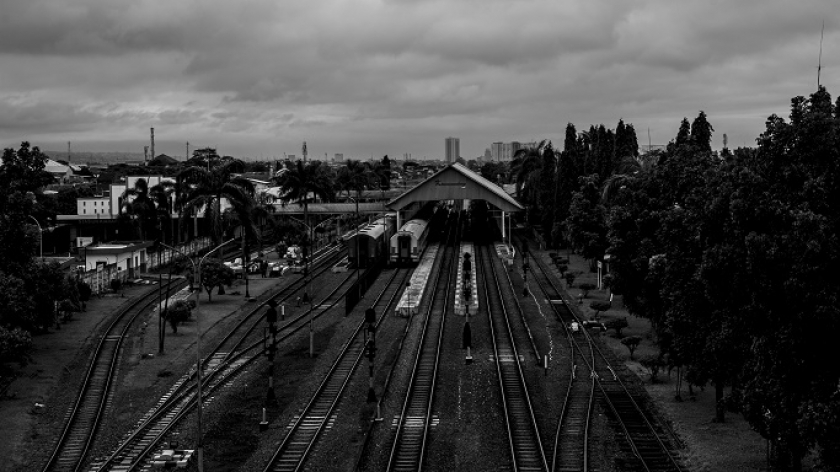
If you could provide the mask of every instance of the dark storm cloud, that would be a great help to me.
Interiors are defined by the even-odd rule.
[[[52,134],[94,139],[102,133],[142,143],[152,126],[175,141],[229,143],[245,152],[266,152],[308,140],[314,152],[376,152],[369,147],[406,147],[389,152],[441,153],[445,135],[462,135],[462,149],[469,157],[480,153],[494,141],[550,138],[561,143],[563,127],[570,120],[583,129],[593,122],[613,126],[621,116],[640,130],[650,127],[654,143],[672,139],[681,118],[705,110],[718,132],[751,143],[769,113],[785,114],[790,97],[813,91],[820,22],[826,21],[823,81],[835,95],[840,92],[840,66],[834,59],[840,49],[840,11],[833,0],[816,0],[806,3],[777,0],[678,2],[663,0],[398,0],[312,1],[121,0],[0,0],[0,137],[19,139]]]

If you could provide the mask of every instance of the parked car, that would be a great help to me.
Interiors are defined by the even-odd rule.
[[[168,449],[154,456],[151,462],[151,466],[154,468],[162,468],[166,469],[175,468],[186,468],[191,460],[194,450]]]

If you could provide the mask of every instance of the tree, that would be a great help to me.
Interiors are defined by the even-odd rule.
[[[79,279],[77,288],[79,295],[79,299],[82,304],[82,310],[86,312],[86,303],[89,301],[92,294],[92,290],[89,284]]]
[[[164,317],[170,325],[174,334],[177,335],[177,329],[179,325],[190,318],[192,310],[195,306],[195,302],[191,300],[177,300],[164,311]]]
[[[222,233],[221,224],[222,220],[221,203],[223,197],[233,207],[240,209],[250,208],[254,193],[254,188],[250,181],[241,177],[234,176],[235,173],[242,172],[244,168],[244,163],[236,159],[224,159],[216,166],[208,170],[201,167],[190,167],[182,171],[178,177],[191,186],[184,205],[185,210],[196,210],[202,207],[205,209],[205,214],[212,222],[212,234],[214,245],[220,245]]]
[[[691,143],[691,135],[690,126],[688,120],[684,117],[681,123],[679,128],[678,133],[673,144],[677,147],[688,145]]]
[[[633,335],[635,336],[630,336],[626,337],[621,340],[621,344],[625,345],[628,349],[630,353],[630,359],[633,360],[634,358],[634,353],[636,349],[639,345],[641,341],[641,337]]]
[[[692,145],[698,148],[702,152],[712,153],[711,143],[713,128],[711,124],[707,120],[705,112],[701,110],[698,115],[692,123],[691,128],[691,135],[690,140]]]
[[[208,302],[212,303],[212,289],[216,287],[221,287],[224,285],[229,285],[233,282],[235,275],[232,269],[224,265],[220,260],[214,259],[209,259],[204,261],[201,267],[201,285],[206,289],[208,297]]]
[[[12,363],[16,363],[23,367],[28,363],[29,358],[28,354],[31,350],[32,346],[32,341],[31,334],[26,330],[19,328],[12,328],[10,329],[0,325],[0,376],[6,377],[12,375],[11,369],[8,364]]]
[[[605,324],[605,328],[610,329],[614,329],[616,333],[615,336],[617,338],[622,338],[622,329],[627,328],[629,325],[625,317],[617,318],[609,321]]]
[[[592,301],[590,304],[590,308],[596,313],[594,317],[598,318],[602,312],[608,311],[611,307],[611,302],[607,301],[601,301]]]
[[[148,182],[143,177],[136,180],[133,188],[127,188],[123,193],[119,199],[120,203],[118,211],[118,215],[126,214],[131,217],[136,226],[137,236],[140,240],[146,240],[146,230],[150,225],[156,219],[155,215],[156,209],[154,203],[149,197],[149,193]]]
[[[296,201],[304,207],[304,223],[309,225],[308,204],[311,197],[319,197],[325,200],[331,200],[334,196],[334,185],[330,175],[318,160],[304,165],[300,160],[295,163],[287,163],[287,171],[274,180],[280,187],[283,195],[280,199],[284,202]],[[307,232],[306,242],[310,241],[311,235]]]
[[[584,298],[588,297],[589,291],[593,290],[597,287],[593,284],[589,283],[582,283],[584,284],[580,284],[579,288],[580,288],[582,292],[582,295]]]
[[[589,259],[593,265],[595,260],[601,260],[608,246],[606,217],[604,207],[600,203],[600,194],[597,175],[580,177],[580,190],[573,195],[569,216],[566,222],[569,236],[574,247],[581,252],[584,258]]]
[[[641,365],[647,369],[650,375],[650,379],[651,383],[656,383],[658,376],[659,372],[663,369],[665,365],[663,360],[659,357],[655,355],[651,355],[643,358],[639,361]]]
[[[371,186],[375,181],[375,176],[366,164],[360,161],[352,160],[347,160],[346,165],[339,170],[336,181],[337,186],[347,192],[354,191],[356,194],[355,200],[356,208],[356,214],[358,214],[358,205],[363,191]]]

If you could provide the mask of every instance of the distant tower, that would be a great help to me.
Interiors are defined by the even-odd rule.
[[[460,143],[458,138],[449,137],[445,139],[446,148],[446,152],[445,154],[446,158],[445,162],[448,164],[454,163],[460,156]]]
[[[186,145],[186,160],[189,160],[189,143],[187,140]]]
[[[725,132],[723,135],[723,147],[726,148],[727,148],[728,140],[727,134]]]
[[[305,141],[304,140],[302,147],[303,160],[304,164],[306,163],[307,153],[307,146]]]
[[[150,143],[151,147],[150,152],[152,161],[155,157],[155,147],[154,132],[154,128],[151,128],[151,141]]]
[[[71,142],[69,141],[67,142],[68,150],[68,155],[67,160],[69,165],[71,162]]]

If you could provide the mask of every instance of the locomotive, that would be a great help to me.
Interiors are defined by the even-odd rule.
[[[372,266],[378,261],[387,258],[388,254],[388,248],[390,240],[395,231],[396,221],[396,214],[392,213],[388,213],[382,218],[378,219],[355,232],[347,241],[348,255],[349,262],[351,267],[366,268]]]

